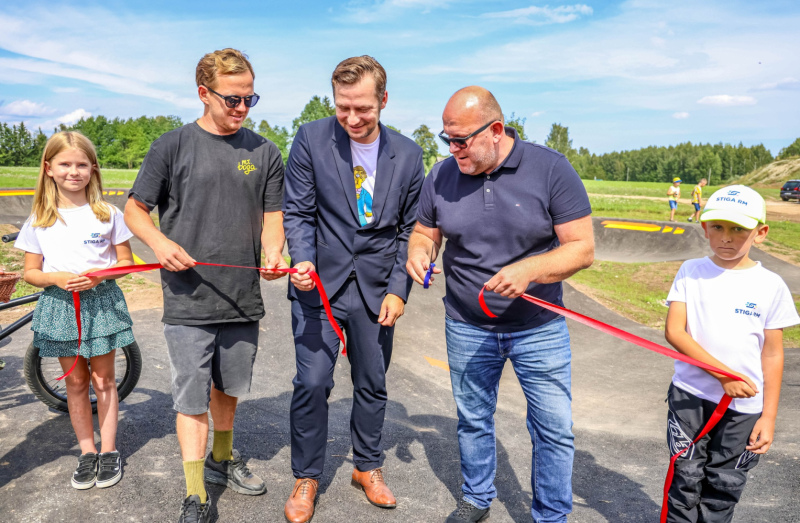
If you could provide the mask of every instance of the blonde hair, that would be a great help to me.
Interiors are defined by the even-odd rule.
[[[332,74],[331,82],[335,98],[336,87],[340,85],[353,85],[359,82],[366,74],[371,74],[374,80],[375,84],[376,95],[379,101],[383,98],[386,87],[387,77],[386,72],[379,62],[372,57],[367,55],[348,58],[339,63]]]
[[[111,208],[103,199],[101,174],[97,162],[97,157],[95,149],[91,141],[79,132],[73,131],[66,131],[53,134],[45,146],[40,166],[40,170],[34,197],[32,209],[34,227],[49,227],[55,224],[57,220],[64,221],[58,210],[59,191],[54,179],[47,175],[48,165],[55,156],[68,149],[75,149],[84,153],[87,157],[91,164],[91,174],[89,182],[85,189],[87,200],[98,220],[105,223],[109,222],[111,217]]]
[[[255,74],[251,64],[244,53],[232,48],[227,48],[204,55],[199,61],[196,68],[196,82],[198,87],[203,86],[212,88],[216,88],[217,78],[220,75],[230,75],[241,74],[249,71],[255,79]]]

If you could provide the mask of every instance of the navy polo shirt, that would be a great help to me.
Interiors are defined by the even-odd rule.
[[[513,148],[501,165],[490,174],[468,175],[461,173],[454,158],[449,158],[435,165],[424,182],[418,208],[418,222],[427,227],[440,229],[447,241],[443,257],[446,286],[445,305],[447,316],[493,332],[513,332],[534,328],[553,320],[557,315],[519,298],[512,300],[491,292],[485,293],[487,305],[499,317],[493,319],[483,314],[478,301],[479,291],[488,280],[505,266],[528,257],[548,252],[560,245],[553,226],[591,215],[591,209],[587,193],[578,175],[565,156],[549,148],[521,140],[513,128],[506,127],[506,133],[514,138]],[[549,284],[530,284],[526,293],[562,306],[562,286],[560,282]]]

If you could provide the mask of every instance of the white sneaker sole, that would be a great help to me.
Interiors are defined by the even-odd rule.
[[[96,486],[101,489],[111,487],[117,484],[121,480],[122,476],[122,470],[120,469],[116,475],[108,480],[104,481],[96,481]]]
[[[71,483],[72,487],[78,490],[86,490],[91,488],[95,486],[96,482],[95,480],[90,481],[92,482],[81,483],[77,482],[74,478],[72,478]]]

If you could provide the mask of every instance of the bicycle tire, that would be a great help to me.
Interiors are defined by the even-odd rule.
[[[37,398],[51,408],[63,412],[68,412],[66,389],[62,381],[56,381],[55,377],[63,373],[58,362],[54,357],[47,360],[53,360],[54,364],[45,364],[51,367],[55,366],[56,370],[44,369],[42,364],[43,360],[39,355],[39,351],[31,343],[26,352],[24,362],[24,377],[30,389]],[[119,401],[123,400],[133,391],[141,374],[142,362],[141,354],[138,344],[136,342],[117,350],[115,367],[118,372],[116,377]],[[90,399],[93,413],[97,412],[96,397],[90,384]]]

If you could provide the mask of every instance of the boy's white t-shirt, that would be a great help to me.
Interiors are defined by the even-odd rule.
[[[361,227],[372,222],[374,218],[373,213],[372,198],[374,194],[376,176],[378,152],[380,141],[380,134],[374,141],[368,144],[362,144],[352,140],[350,141],[356,190],[357,206]]]
[[[68,272],[79,274],[90,269],[105,269],[117,263],[115,246],[129,240],[133,235],[125,224],[123,213],[113,205],[107,204],[112,209],[110,222],[104,223],[97,219],[90,205],[88,204],[76,208],[58,209],[64,221],[56,220],[55,224],[46,228],[32,226],[33,216],[29,217],[23,225],[14,246],[27,252],[44,255],[42,272]]]
[[[729,407],[740,413],[757,414],[763,410],[763,375],[761,363],[761,353],[764,343],[764,330],[785,328],[800,323],[790,291],[780,276],[766,269],[758,261],[755,267],[739,270],[726,270],[717,265],[708,257],[686,261],[678,271],[667,299],[668,302],[682,302],[686,303],[687,319],[686,331],[706,351],[732,369],[751,378],[760,392],[752,398],[734,398]],[[698,397],[717,403],[725,393],[720,382],[703,370],[687,363],[675,361],[674,385]]]

